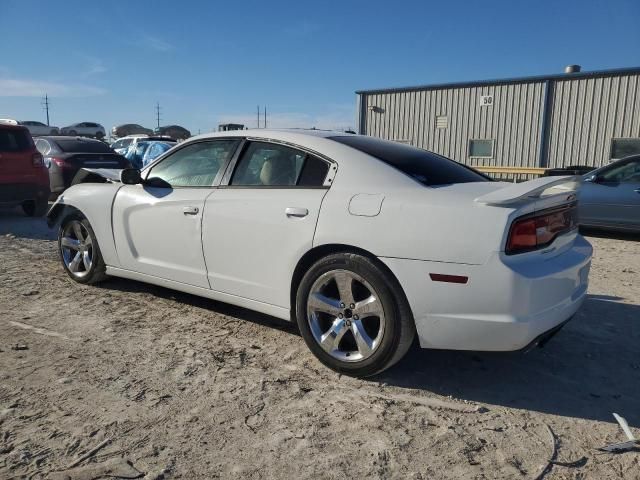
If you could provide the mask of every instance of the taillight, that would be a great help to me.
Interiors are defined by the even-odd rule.
[[[551,244],[556,237],[577,227],[577,208],[575,203],[564,207],[548,210],[525,216],[515,220],[511,226],[505,250],[505,254],[514,254],[539,249]]]
[[[34,153],[32,156],[32,165],[35,167],[43,167],[44,165],[43,156],[39,153]]]

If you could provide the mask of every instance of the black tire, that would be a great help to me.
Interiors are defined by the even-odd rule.
[[[377,374],[389,368],[401,359],[409,349],[415,337],[415,325],[409,306],[400,286],[393,276],[377,261],[362,255],[351,253],[337,253],[326,256],[312,265],[303,277],[298,287],[296,298],[296,317],[301,335],[312,352],[324,365],[338,372],[352,376],[365,377]],[[381,338],[370,356],[357,361],[343,361],[330,354],[322,348],[314,336],[310,323],[307,304],[312,287],[333,271],[338,272],[346,271],[365,280],[375,291],[384,311],[384,330]],[[332,315],[328,315],[330,322],[340,320]],[[352,314],[344,312],[343,319]],[[341,338],[346,338],[348,332]],[[343,340],[338,340],[340,346]]]
[[[47,213],[48,209],[48,198],[44,198],[27,201],[22,204],[22,208],[25,214],[30,217],[42,217]]]
[[[61,223],[58,233],[58,253],[65,272],[75,281],[82,284],[94,284],[107,279],[106,266],[102,257],[97,238],[89,222],[83,215],[78,212],[74,212],[64,218]],[[91,240],[91,248],[90,253],[91,259],[90,268],[87,270],[84,265],[80,265],[81,271],[73,272],[68,265],[64,254],[70,254],[75,250],[63,248],[63,238],[67,229],[71,228],[73,222],[79,222],[82,226],[83,234],[88,235]]]
[[[97,139],[102,139],[104,137],[104,133],[103,133],[100,131],[98,131],[95,136],[96,136]]]

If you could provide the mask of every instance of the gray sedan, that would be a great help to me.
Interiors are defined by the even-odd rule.
[[[626,231],[635,231],[640,232],[640,155],[634,155],[620,160],[584,175],[584,183],[579,194],[579,223],[584,226]]]

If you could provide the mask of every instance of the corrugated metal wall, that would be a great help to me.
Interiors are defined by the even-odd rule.
[[[550,128],[547,146],[548,167],[581,164],[600,166],[608,163],[611,159],[611,142],[613,138],[640,137],[640,83],[638,74],[619,76],[559,81],[553,81],[553,101],[550,116]]]
[[[541,158],[545,81],[450,88],[364,93],[360,97],[361,119],[360,132],[387,139],[401,141],[442,154],[466,164],[535,167],[550,167],[583,164],[599,166],[610,161],[611,138],[640,137],[640,80],[638,75],[630,75],[549,81],[550,108],[548,114],[548,138]],[[489,139],[494,141],[494,154],[492,159],[469,158],[469,143],[470,139]],[[448,128],[436,128],[436,117],[447,115]],[[482,95],[493,95],[493,106],[479,106]]]

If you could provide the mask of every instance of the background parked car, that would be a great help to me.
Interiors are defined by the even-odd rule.
[[[41,216],[45,214],[48,208],[49,186],[49,176],[41,154],[36,148],[27,127],[0,123],[0,203],[6,205],[21,205],[25,213],[30,216]]]
[[[66,127],[61,128],[60,132],[62,135],[79,136],[86,136],[98,138],[103,138],[106,134],[105,130],[103,126],[99,124],[91,122],[79,122]]]
[[[52,193],[57,194],[69,187],[76,173],[82,168],[103,168],[116,169],[129,168],[130,164],[124,157],[116,153],[106,144],[98,140],[83,138],[73,138],[62,136],[50,136],[46,137],[39,137],[36,141],[37,150],[44,156],[44,161],[49,169],[50,189]]]
[[[121,125],[112,127],[111,133],[112,137],[120,138],[136,134],[153,135],[153,130],[144,127],[138,124],[125,124]]]
[[[41,122],[35,121],[20,121],[19,124],[24,126],[28,129],[32,136],[53,135],[58,135],[59,131],[58,127],[49,126]]]
[[[135,146],[138,142],[143,141],[154,141],[154,140],[166,142],[176,143],[176,141],[170,137],[157,135],[153,135],[135,134],[137,135],[132,135],[119,139],[111,144],[111,148],[117,153],[125,156],[131,146]]]
[[[584,176],[584,182],[579,194],[579,221],[581,226],[640,232],[640,155],[635,155],[620,160],[589,173]]]
[[[183,127],[176,125],[171,125],[167,126],[163,126],[155,129],[154,134],[168,136],[177,140],[185,140],[191,136],[191,132]]]
[[[135,168],[142,169],[164,153],[176,145],[176,141],[148,141],[144,138],[143,140],[131,145],[124,156],[131,164]]]
[[[595,167],[583,165],[575,165],[559,168],[553,168],[545,170],[544,176],[553,176],[576,175],[583,175],[592,171],[596,168]]]

